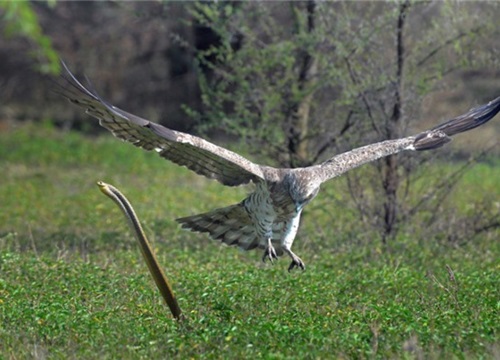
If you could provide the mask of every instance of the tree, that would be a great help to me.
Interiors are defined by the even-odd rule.
[[[319,3],[312,0],[305,2],[275,3],[198,3],[191,8],[193,19],[216,33],[220,40],[218,44],[197,53],[200,69],[210,69],[210,76],[200,70],[200,84],[204,108],[201,112],[188,111],[207,130],[217,128],[246,141],[250,150],[278,165],[292,167],[309,165],[333,153],[376,141],[399,137],[418,124],[411,123],[418,117],[421,100],[442,87],[442,79],[457,70],[479,68],[498,57],[491,48],[481,49],[478,39],[483,43],[498,36],[495,19],[499,7],[495,4],[468,4],[402,1],[395,3]],[[378,161],[372,168],[375,176],[365,176],[370,170],[357,171],[346,176],[361,223],[377,228],[384,242],[396,234],[402,221],[407,220],[426,207],[433,208],[448,192],[456,178],[427,186],[426,194],[412,194],[412,185],[418,175],[414,167],[423,163],[427,157],[416,158],[396,155]],[[243,39],[241,48],[235,49],[230,42],[237,35]]]

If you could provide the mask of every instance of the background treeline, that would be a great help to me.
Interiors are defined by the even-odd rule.
[[[284,2],[248,4],[238,2],[194,3],[149,1],[133,2],[40,1],[29,3],[36,15],[43,34],[49,37],[55,50],[79,75],[86,74],[93,82],[97,89],[111,101],[125,107],[131,111],[181,129],[188,129],[192,121],[181,108],[183,104],[196,110],[200,109],[201,100],[197,67],[208,72],[207,66],[197,64],[196,60],[201,51],[210,50],[213,54],[207,58],[214,60],[217,56],[214,49],[230,42],[236,51],[262,41],[260,45],[270,49],[279,42],[285,47],[284,41],[297,31],[297,17],[307,16],[307,2]],[[416,119],[426,119],[431,123],[450,114],[449,109],[455,107],[458,112],[496,95],[499,69],[499,36],[495,20],[500,11],[497,5],[491,2],[452,4],[444,2],[422,2],[413,4],[408,13],[408,27],[405,31],[409,56],[414,56],[416,43],[424,30],[431,26],[435,26],[435,33],[427,39],[428,62],[440,55],[442,63],[432,65],[438,67],[447,62],[451,65],[447,72],[441,71],[439,85],[415,107],[420,110],[410,115]],[[52,119],[70,126],[81,117],[80,113],[51,94],[39,71],[41,63],[45,61],[40,53],[40,46],[23,32],[8,31],[15,20],[5,8],[9,1],[0,6],[0,94],[2,101],[0,115],[3,120],[29,120]],[[315,34],[317,43],[321,41],[323,46],[309,49],[316,54],[334,60],[340,48],[331,43],[353,40],[345,37],[348,31],[359,30],[359,41],[370,32],[374,37],[385,34],[385,39],[379,39],[378,48],[367,49],[373,58],[389,55],[395,48],[394,32],[390,33],[380,23],[385,22],[397,26],[393,13],[398,6],[393,3],[348,3],[321,3],[314,15],[317,28],[337,24],[337,30]],[[331,83],[335,94],[349,90],[353,84]],[[423,83],[428,69],[422,68],[418,75]],[[394,60],[387,56],[383,64],[390,67]],[[357,77],[364,78],[365,74],[360,72]],[[226,29],[221,29],[221,23],[225,23]],[[457,58],[456,49],[463,59]],[[287,55],[278,51],[274,55]]]
[[[58,3],[40,2],[30,3],[46,36],[50,39],[59,56],[79,75],[87,74],[96,86],[110,101],[126,106],[129,110],[158,121],[162,119],[172,126],[178,125],[186,127],[186,118],[180,109],[181,103],[196,107],[199,97],[194,69],[192,52],[173,42],[173,35],[181,36],[191,43],[195,42],[192,27],[182,21],[187,18],[186,7],[179,3],[143,2],[87,2],[82,1],[68,2],[63,1]],[[0,82],[2,105],[0,112],[2,119],[35,120],[50,119],[68,127],[74,127],[82,117],[78,110],[68,106],[49,90],[53,87],[39,71],[39,64],[46,61],[40,53],[36,39],[29,38],[20,32],[8,35],[5,30],[13,19],[7,17],[5,8],[1,24],[3,31],[0,41]]]

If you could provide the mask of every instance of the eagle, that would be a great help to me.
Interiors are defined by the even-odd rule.
[[[451,141],[451,136],[476,128],[491,120],[500,110],[500,97],[416,135],[369,144],[334,156],[323,162],[312,166],[295,168],[278,168],[257,164],[236,153],[196,136],[173,130],[124,111],[101,98],[91,86],[85,87],[71,72],[63,61],[63,79],[61,94],[71,102],[85,109],[86,113],[98,119],[101,126],[107,129],[116,137],[148,151],[154,151],[160,156],[210,179],[214,179],[226,186],[236,186],[254,183],[255,189],[241,202],[204,213],[175,219],[184,228],[195,232],[206,233],[213,239],[231,246],[237,246],[244,250],[264,249],[262,260],[271,262],[286,253],[292,260],[288,270],[296,268],[305,269],[304,261],[291,250],[298,229],[302,210],[318,193],[323,183],[359,166],[389,155],[405,151],[424,151],[436,149]]]

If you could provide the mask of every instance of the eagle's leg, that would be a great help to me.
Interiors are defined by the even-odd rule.
[[[286,249],[285,247],[284,251],[292,258],[292,261],[288,269],[289,273],[293,268],[297,267],[301,269],[301,270],[305,270],[305,265],[303,261],[294,253],[289,249]]]
[[[292,261],[288,269],[289,273],[293,268],[297,267],[305,271],[305,264],[291,249],[294,240],[297,232],[300,220],[301,211],[298,211],[295,217],[294,217],[289,221],[285,223],[285,235],[282,240],[282,247],[285,252],[291,257]]]
[[[263,255],[262,261],[265,262],[267,258],[268,259],[269,259],[272,264],[273,260],[278,258],[277,252],[272,244],[272,239],[270,236],[268,239],[268,243]]]

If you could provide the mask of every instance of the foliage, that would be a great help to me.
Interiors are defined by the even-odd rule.
[[[310,165],[335,152],[340,152],[372,142],[402,137],[421,127],[416,122],[423,99],[444,87],[446,76],[459,70],[480,68],[498,61],[494,47],[481,48],[477,39],[495,39],[498,35],[496,24],[497,4],[470,4],[450,2],[424,2],[410,1],[358,3],[354,2],[311,2],[266,4],[256,3],[196,3],[192,11],[195,22],[211,29],[218,35],[219,42],[197,54],[200,64],[200,83],[204,107],[201,112],[190,111],[191,115],[206,123],[205,127],[220,129],[245,140],[251,150],[279,166],[292,167]],[[383,241],[396,235],[402,222],[410,220],[414,214],[434,208],[444,199],[440,196],[429,196],[425,202],[419,200],[413,184],[418,182],[416,167],[422,165],[429,155],[421,154],[419,158],[408,156],[390,156],[375,163],[372,176],[365,176],[365,171],[349,173],[346,177],[361,223],[370,229],[377,228]],[[452,188],[454,182],[426,184],[430,193],[440,188]],[[234,47],[234,38],[241,38],[241,46]]]
[[[221,247],[203,236],[179,230],[173,218],[236,202],[245,195],[245,189],[223,187],[169,163],[151,153],[147,153],[107,136],[103,138],[85,138],[75,133],[61,133],[48,126],[26,126],[13,132],[0,134],[0,170],[3,175],[0,185],[0,324],[0,357],[99,358],[246,358],[251,357],[274,358],[456,358],[494,358],[498,351],[498,258],[500,254],[499,231],[480,235],[474,241],[458,246],[427,235],[424,229],[413,229],[384,248],[372,243],[364,243],[356,233],[356,220],[348,218],[344,207],[331,205],[343,185],[339,182],[330,183],[306,216],[295,247],[309,267],[305,272],[286,273],[287,260],[273,266],[261,264],[259,252],[244,253],[232,248]],[[188,320],[179,324],[172,320],[149,276],[134,239],[117,208],[99,192],[95,183],[99,179],[119,186],[133,202],[172,284]],[[469,173],[462,183],[456,206],[466,212],[471,192],[478,196],[483,191],[493,198],[500,196],[498,166],[482,164],[479,171]]]
[[[205,107],[202,113],[192,115],[203,118],[205,126],[219,128],[251,142],[265,145],[252,147],[280,165],[293,165],[294,155],[288,147],[288,115],[294,104],[302,102],[308,95],[314,94],[307,139],[310,146],[307,159],[299,159],[308,165],[334,150],[347,148],[389,135],[384,125],[394,106],[394,93],[399,82],[405,84],[401,96],[405,112],[400,131],[409,126],[423,97],[439,87],[444,76],[457,69],[484,66],[496,55],[487,49],[482,53],[477,47],[477,37],[494,36],[495,26],[492,9],[486,6],[472,13],[467,5],[447,4],[409,3],[403,15],[407,21],[400,30],[396,27],[401,8],[398,2],[362,4],[347,2],[335,4],[327,3],[316,4],[314,28],[304,32],[308,17],[305,6],[289,3],[262,4],[261,3],[196,3],[192,9],[193,22],[214,31],[218,40],[207,49],[198,51],[200,83]],[[317,60],[319,69],[313,76],[316,81],[302,83],[300,75],[302,54],[309,54]],[[399,31],[403,37],[404,67],[398,80],[396,38]],[[428,17],[424,16],[432,9],[435,13]]]
[[[60,70],[59,57],[52,45],[51,39],[44,34],[38,22],[37,14],[32,10],[32,4],[28,1],[16,1],[2,0],[0,3],[0,9],[4,9],[1,19],[5,22],[4,33],[6,37],[22,36],[35,43],[38,49],[31,54],[39,63],[39,71],[45,73],[58,74]],[[52,6],[55,4],[55,0],[48,0],[48,4]]]

